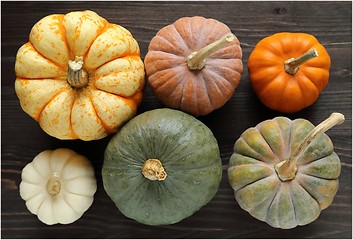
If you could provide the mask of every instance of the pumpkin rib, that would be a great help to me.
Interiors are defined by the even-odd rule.
[[[295,214],[294,213],[295,221],[298,225],[299,224],[297,215],[296,208],[294,203],[292,193],[293,195],[292,191],[289,191],[289,194],[288,194],[290,198],[291,201],[290,201],[292,205],[293,210]],[[289,186],[290,188],[292,187],[290,186]]]
[[[283,132],[279,125],[278,121],[280,117],[277,117],[273,119],[275,124],[279,130],[280,134],[281,132],[281,138],[282,136],[283,143],[286,148],[285,150],[284,148],[284,152],[289,154],[290,156],[290,152],[291,148],[290,149],[291,143],[292,126],[292,124],[293,122],[286,118],[285,119],[290,121],[287,121],[287,125],[289,122],[289,127],[288,125],[289,130],[288,139],[287,138],[285,142],[285,139],[283,137]]]
[[[200,39],[204,39],[204,34],[205,26],[207,25],[204,23],[208,21],[206,19],[201,17],[200,19],[202,20],[202,24],[201,22],[202,27],[201,29],[197,29],[200,31],[198,36],[197,38]],[[204,46],[200,46],[201,43],[202,45],[202,41],[197,41],[197,39],[196,40],[197,45],[195,47],[194,45],[195,49],[200,49]],[[191,25],[191,18],[189,18],[189,21]]]
[[[31,164],[31,165],[35,171],[36,171],[38,175],[42,177],[47,177],[44,175],[42,175],[42,171],[41,171],[38,169],[36,164]]]
[[[182,49],[182,54],[178,55],[181,56],[183,56],[187,50],[188,49],[184,41],[177,30],[174,25],[169,25],[168,30],[169,30],[174,32],[178,34],[175,34],[171,33],[166,36],[167,35],[162,35],[158,33],[157,33],[156,37],[160,39],[163,42],[168,44],[170,49],[175,49],[173,48],[177,47],[179,51],[179,46],[181,51]],[[181,42],[180,41],[184,44],[175,46],[171,41],[171,40],[175,40],[174,39],[175,36],[179,36],[179,41],[175,41],[177,42]],[[171,39],[170,39],[166,37],[170,37]],[[157,49],[159,48],[156,45]],[[174,55],[177,55],[175,52]],[[169,53],[173,54],[172,52]],[[152,38],[151,42],[153,40]]]
[[[273,148],[269,142],[262,133],[259,129],[257,125],[255,128],[258,132],[259,134],[266,143],[270,150],[271,150],[272,154],[275,158],[274,160],[273,158],[273,162],[278,162],[280,160]]]
[[[217,96],[219,98],[223,97],[223,100],[221,100],[222,103],[226,101],[226,97],[224,95],[223,91],[220,90],[220,88],[214,79],[218,79],[216,77],[212,77],[212,79],[210,79],[211,77],[212,76],[208,77],[209,75],[207,74],[203,74],[203,79],[206,85],[206,88],[209,89],[212,87],[210,86],[214,86],[213,89],[216,89],[218,93]],[[210,91],[207,91],[208,98],[210,99],[210,102],[213,108],[218,108],[219,106],[213,101],[215,101],[214,96],[213,98],[210,94]],[[224,79],[223,77],[219,75],[222,79]],[[211,73],[210,75],[212,75],[212,73],[210,72]],[[207,77],[205,76],[207,75]],[[217,98],[216,100],[218,100]]]
[[[320,206],[320,202],[312,193],[311,195],[311,191],[306,188],[305,184],[302,184],[300,180],[301,179],[299,176],[298,180],[299,178],[298,182],[303,189],[305,189],[305,190]],[[310,176],[308,177],[311,178],[316,178],[320,180],[333,181],[337,179],[327,179],[314,176],[307,174],[303,174],[299,173],[302,175]],[[324,193],[320,192],[321,195],[326,197],[330,197],[330,195],[322,194]]]
[[[312,96],[312,95],[304,97],[303,98],[303,103],[304,107],[310,106],[311,100],[311,98],[315,98],[316,100],[319,95],[319,91],[318,87],[314,84],[314,82],[307,77],[305,76],[301,76],[297,82],[301,90],[302,94],[302,96],[305,96],[305,93],[307,93],[308,88],[315,90],[316,94],[315,94],[316,96]],[[305,88],[306,85],[306,90]]]
[[[92,46],[92,43],[104,32],[109,28],[110,24],[107,20],[102,18],[103,20],[102,22],[104,25],[99,32],[100,33],[97,33],[95,38],[93,39],[89,45],[89,46],[85,53],[82,55],[83,59],[85,59]],[[72,50],[67,42],[67,38],[65,36],[65,40],[67,44],[69,51],[70,49],[71,55],[73,55],[73,51]],[[66,28],[65,31],[66,33]]]
[[[47,197],[46,194],[39,194],[44,196],[41,202],[36,210],[35,214],[37,214],[42,206],[43,206],[43,204],[45,201]]]
[[[272,177],[272,176],[274,172],[274,168],[270,165],[263,162],[261,163],[256,163],[250,164],[250,163],[238,165],[229,166],[228,169],[229,169],[228,172],[229,172],[232,171],[238,171],[239,167],[247,166],[258,165],[262,165],[262,166],[272,170],[273,172],[272,174],[259,178],[255,179],[252,181],[246,184],[241,186],[242,187],[236,187],[235,184],[230,183],[231,187],[232,185],[233,190],[237,191],[250,185],[258,181],[263,180],[266,178]],[[228,173],[228,177],[230,178],[230,174]],[[256,207],[255,205],[254,209]]]
[[[215,71],[211,71],[208,69],[206,69],[210,72],[212,72],[219,76],[219,78],[213,78],[218,80],[214,81],[218,87],[218,89],[222,89],[218,86],[223,85],[224,87],[224,89],[233,89],[233,84],[229,81],[231,80],[226,79],[223,74],[216,69],[212,67],[212,69]],[[226,85],[231,85],[229,86],[224,86]],[[224,91],[219,90],[222,92]],[[228,69],[230,69],[229,66]],[[226,68],[228,67],[223,67]]]
[[[65,162],[61,167],[60,171],[58,171],[61,176],[61,172],[63,172],[66,167],[66,166],[71,159],[72,158],[78,155],[76,154],[78,153],[72,152],[71,155],[69,155],[64,158],[64,157],[60,157],[61,161],[63,161],[62,159],[66,160],[65,161]],[[53,162],[54,161],[55,161],[53,151],[49,157],[49,165],[51,169],[51,171],[54,171]]]
[[[319,179],[324,180],[335,180],[338,178],[333,178],[331,179],[330,177],[330,179],[318,176],[310,174],[311,173],[300,173],[304,175],[305,175]]]
[[[181,94],[178,100],[180,102],[176,105],[178,106],[182,106],[183,109],[183,105],[182,105],[185,94],[184,94],[186,82],[191,80],[188,79],[183,81],[181,79],[180,82],[182,82],[182,85],[180,86],[181,90]],[[171,93],[170,95],[169,93],[169,97],[173,95],[173,93],[175,93],[176,92],[178,88],[174,88],[172,92]],[[179,85],[178,83],[177,85]],[[180,76],[180,73],[179,74]]]
[[[99,115],[96,107],[92,100],[92,97],[90,93],[90,96],[87,96],[88,99],[91,104],[94,111],[95,116],[100,120],[101,124],[105,130],[107,134],[108,135],[113,132],[114,132],[114,130],[110,128],[106,122],[104,122],[104,121]]]
[[[236,59],[236,62],[240,64],[235,64],[233,65],[238,67],[237,68],[236,70],[233,69],[229,66],[225,65],[219,66],[215,66],[214,64],[209,64],[210,69],[211,68],[220,75],[223,76],[222,70],[230,72],[235,75],[232,79],[228,79],[223,77],[221,77],[231,84],[231,87],[235,90],[238,85],[239,85],[241,77],[241,69],[242,67],[239,68],[238,65],[240,65],[242,66],[241,60],[240,59]],[[224,59],[224,61],[228,61],[228,59]],[[221,61],[220,59],[217,61]],[[210,63],[210,61],[208,62]]]
[[[204,91],[207,95],[208,96],[204,98],[208,100],[205,104],[205,105],[212,106],[212,104],[210,98],[210,94],[208,90],[207,85],[206,83],[203,75],[201,75],[201,79],[199,80],[203,80],[201,82],[201,87],[203,87]],[[203,111],[205,109],[198,109],[198,111],[199,113]],[[198,103],[199,107],[201,106]]]
[[[49,102],[45,104],[39,112],[37,119],[39,119],[36,121],[41,122],[39,121],[44,110],[53,100],[54,99],[61,94],[66,91],[70,91],[72,89],[69,87],[65,87],[67,88],[64,88],[61,90],[51,98]]]
[[[313,199],[317,204],[319,208],[320,208],[319,204],[315,198],[297,181],[294,182],[307,193],[309,197]],[[290,193],[293,206],[296,218],[297,223],[299,223],[299,225],[302,225],[300,221],[298,219],[298,214],[296,210],[295,205],[293,201],[293,195],[292,197],[293,191],[290,192]],[[308,223],[303,223],[306,224]]]
[[[60,18],[58,21],[61,37],[61,39],[63,42],[67,51],[67,53],[70,60],[70,57],[72,57],[72,54],[69,48],[69,46],[66,39],[65,34],[66,36],[66,31],[63,25],[62,21],[64,17],[64,14],[54,14],[50,16],[54,16],[52,17]],[[37,52],[46,59],[50,60],[49,58],[45,57],[35,46],[31,41],[29,41],[33,47],[36,51]],[[60,67],[66,69],[66,66],[63,66],[53,60],[51,60],[55,64]],[[32,33],[32,30],[31,31]]]
[[[169,71],[169,69],[165,69],[167,70],[162,70],[161,72],[157,72],[150,77],[151,81],[150,82],[151,86],[153,86],[153,91],[159,94],[163,93],[163,97],[168,97],[172,95],[172,93],[176,91],[178,86],[181,86],[182,89],[184,89],[184,82],[182,86],[180,83],[182,80],[181,76],[180,71]],[[169,88],[165,90],[160,90],[167,84],[172,84],[177,80],[179,81],[175,83],[176,88]],[[170,72],[173,72],[173,76],[169,77]],[[161,73],[165,75],[159,76],[156,74],[160,75]],[[180,102],[182,97],[181,95],[180,100]],[[162,82],[162,84],[157,83]],[[178,68],[180,67],[176,67],[174,68]]]
[[[153,56],[149,58],[150,60],[145,64],[149,66],[146,70],[150,76],[151,79],[153,77],[160,72],[167,70],[172,70],[176,68],[180,68],[183,62],[184,63],[185,62],[185,58],[180,56],[175,55],[171,53],[165,52],[158,50],[150,50],[149,54]],[[165,63],[161,66],[160,62],[161,62]],[[153,57],[157,55],[159,57]],[[168,65],[168,64],[172,64],[172,66]],[[165,62],[168,62],[167,65]]]
[[[63,66],[50,59],[46,57],[37,50],[31,42],[27,42],[21,47],[17,53],[16,58],[18,58],[18,54],[24,55],[24,52],[19,51],[24,48],[22,47],[28,46],[33,49],[27,50],[33,52],[44,59],[45,60],[49,63],[55,66],[60,70],[64,72],[67,72],[67,67],[63,67]],[[16,63],[15,65],[15,69],[16,75],[17,78],[30,79],[43,79],[41,78],[29,78],[25,76],[17,75],[16,67]],[[54,79],[64,77],[66,78],[66,76],[60,76],[62,77],[57,76],[59,77],[51,78],[49,79]],[[20,64],[23,62],[19,62]],[[45,78],[44,76],[43,78]]]
[[[268,210],[266,214],[265,220],[268,221],[269,221],[270,213],[270,211],[269,211],[275,202],[276,198],[279,198],[280,196],[281,189],[283,188],[283,183],[280,183],[278,188],[273,194],[271,202],[268,207]],[[274,225],[271,221],[271,225],[279,226],[280,224],[278,218],[279,220],[279,216],[278,205],[276,210],[277,216],[275,218],[275,223]],[[260,203],[260,204],[264,202],[270,198],[271,196],[270,194],[269,198],[266,199]]]
[[[185,53],[188,48],[189,50],[189,47],[185,41],[185,40],[180,33],[176,27],[175,24],[170,25],[172,26],[177,36],[179,36],[179,39],[183,41],[181,41],[182,42],[185,48],[184,47],[184,51]],[[179,41],[177,41],[179,42],[181,42]]]
[[[250,164],[248,165],[255,164],[262,164],[266,166],[271,166],[271,164],[260,160],[256,159],[252,157],[248,156],[245,155],[240,153],[235,153],[237,154],[247,158],[251,158],[251,159],[256,161],[256,163],[251,163],[237,164],[235,161],[234,164],[230,165],[232,167],[240,166]]]
[[[264,158],[263,160],[259,159],[249,156],[245,155],[246,156],[252,158],[253,158],[262,162],[264,162],[268,164],[269,164],[273,163],[273,159],[271,159],[267,157],[264,156],[258,152],[253,148],[252,147],[243,137],[242,139],[247,145],[251,150],[259,155],[260,155]],[[258,134],[261,135],[261,134],[262,133]],[[266,140],[265,142],[267,143]],[[270,149],[272,150],[271,147]],[[273,152],[272,153],[274,156]],[[254,127],[253,129],[255,129]],[[243,153],[242,155],[244,155]]]
[[[25,201],[29,201],[34,198],[38,196],[39,195],[44,194],[40,192],[44,190],[42,189],[46,189],[45,188],[44,184],[39,185],[38,183],[32,183],[25,181],[21,181],[22,186],[21,186],[23,189],[23,184],[32,185],[33,185],[37,188],[37,192],[31,195],[33,196],[29,197],[28,196],[27,194],[26,197],[24,197],[22,192],[21,196]]]
[[[262,182],[267,182],[264,180],[269,179],[274,179],[275,181],[276,176],[272,175],[271,175],[269,176],[268,176],[252,183],[253,184],[248,184],[244,187],[240,188],[239,190],[235,191],[235,195],[238,200],[239,205],[245,210],[248,211],[252,209],[265,201],[270,197],[275,197],[271,195],[276,195],[273,193],[276,193],[279,184],[276,184],[276,187],[272,190],[272,194],[269,194],[257,204],[250,208],[247,208],[243,203],[238,197],[239,197],[239,192],[241,193],[246,190],[243,189],[250,188],[251,188],[252,185],[257,183],[261,181]]]
[[[274,149],[274,148],[266,138],[265,135],[266,134],[262,132],[260,128],[261,126],[259,123],[255,128],[259,131],[264,139],[267,143],[271,149],[273,153],[276,158],[276,160],[281,160],[279,154],[284,158],[285,156],[286,151],[282,149],[282,153],[277,153]],[[277,129],[277,130],[279,134],[281,145],[284,146],[285,144],[285,143],[282,132],[277,122],[276,121],[272,121]]]
[[[69,122],[70,128],[70,134],[73,139],[79,139],[79,137],[75,132],[73,128],[73,123],[72,125],[73,120],[72,117],[73,107],[75,103],[77,97],[77,93],[75,93],[73,97],[73,100],[70,107],[70,114],[69,118],[70,124]]]
[[[253,152],[257,154],[255,155],[261,155],[257,152],[251,147],[250,146],[242,137],[238,140],[241,140],[245,145],[246,143],[246,146]],[[255,156],[250,156],[245,154],[241,152],[242,153],[237,153],[243,156],[247,156],[246,157],[254,159],[260,162],[269,163],[267,162],[266,162],[260,159],[253,157]]]
[[[66,198],[66,195],[64,194],[62,195],[65,195],[60,198],[77,214],[82,215],[83,213],[82,214],[79,212],[74,208],[72,206]],[[57,218],[56,221],[58,221]]]
[[[50,59],[45,56],[35,48],[35,46],[30,42],[29,42],[26,44],[30,43],[28,44],[32,44],[31,45],[36,52],[37,53],[46,60],[52,64],[56,66],[60,69],[66,72],[67,72],[67,67],[65,66],[63,66],[56,62]],[[20,76],[22,78],[26,78],[21,76]]]

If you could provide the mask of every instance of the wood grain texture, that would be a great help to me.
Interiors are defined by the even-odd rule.
[[[327,2],[201,2],[41,2],[3,2],[1,4],[2,35],[1,48],[1,101],[2,110],[1,173],[1,238],[348,238],[352,238],[352,75],[352,2]],[[219,190],[213,200],[193,215],[177,224],[165,226],[146,226],[124,217],[104,191],[101,178],[101,171],[104,150],[111,136],[101,140],[88,142],[78,141],[61,141],[53,138],[44,133],[35,121],[22,111],[14,89],[14,67],[16,52],[21,45],[28,41],[28,35],[32,26],[44,16],[54,13],[67,13],[71,11],[89,9],[95,11],[109,21],[123,26],[129,30],[137,40],[140,46],[142,59],[146,55],[149,42],[159,29],[173,22],[181,17],[198,15],[216,19],[228,25],[240,41],[243,52],[244,73],[232,99],[224,107],[200,118],[213,132],[219,143],[224,171]],[[327,131],[342,162],[339,190],[331,206],[323,211],[317,221],[308,225],[289,230],[275,229],[255,219],[241,209],[234,199],[233,192],[228,183],[226,171],[235,141],[242,132],[264,120],[281,115],[293,119],[301,117],[309,120],[316,125],[331,114],[334,110],[346,115],[346,123]],[[282,114],[268,109],[259,102],[250,85],[247,69],[247,59],[257,42],[269,35],[282,31],[297,32],[304,32],[315,35],[326,48],[331,58],[330,82],[314,105],[295,114]],[[22,168],[42,150],[68,147],[88,157],[94,165],[98,184],[98,188],[93,205],[78,221],[69,225],[46,226],[27,210],[18,190]],[[154,97],[147,83],[144,92],[144,97],[138,113],[164,106]]]

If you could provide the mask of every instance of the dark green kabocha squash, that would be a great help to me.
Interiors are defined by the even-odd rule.
[[[210,129],[200,121],[188,114],[177,110],[167,109],[156,109],[142,113],[125,124],[117,134],[113,136],[105,151],[102,173],[104,188],[117,207],[124,215],[137,221],[149,225],[164,225],[176,223],[190,216],[211,200],[218,190],[222,174],[222,164],[218,144]]]

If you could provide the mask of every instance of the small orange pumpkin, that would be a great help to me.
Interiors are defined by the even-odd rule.
[[[317,99],[327,84],[329,79],[329,72],[331,63],[329,55],[323,45],[321,45],[315,37],[309,34],[303,33],[295,33],[283,32],[272,35],[261,40],[256,46],[249,58],[248,63],[248,67],[251,84],[258,97],[265,106],[277,111],[287,113],[291,113],[299,111],[313,104]]]
[[[181,18],[172,24],[161,29],[151,41],[144,61],[149,83],[154,94],[168,107],[181,110],[196,116],[201,115],[205,115],[223,106],[232,96],[240,81],[241,75],[243,71],[242,56],[242,51],[238,40],[235,35],[231,34],[231,30],[225,24],[213,19],[208,19],[198,16]]]

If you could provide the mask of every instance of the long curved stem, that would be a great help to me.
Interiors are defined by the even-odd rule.
[[[316,48],[305,53],[299,57],[297,58],[291,58],[285,61],[284,64],[285,71],[290,74],[294,75],[298,70],[301,65],[311,59],[319,56],[318,51],[317,52]]]
[[[344,122],[345,118],[343,114],[339,113],[332,113],[329,118],[328,118],[315,127],[309,134],[305,137],[297,148],[288,159],[281,162],[275,165],[275,169],[278,175],[282,181],[290,180],[294,178],[297,170],[297,163],[300,158],[307,149],[311,142],[319,136],[331,128],[335,126]]]
[[[196,52],[191,53],[188,57],[187,61],[187,65],[190,70],[200,70],[205,66],[206,62],[206,58],[226,45],[231,42],[235,39],[235,35],[231,33],[224,36],[220,39],[208,45]]]

